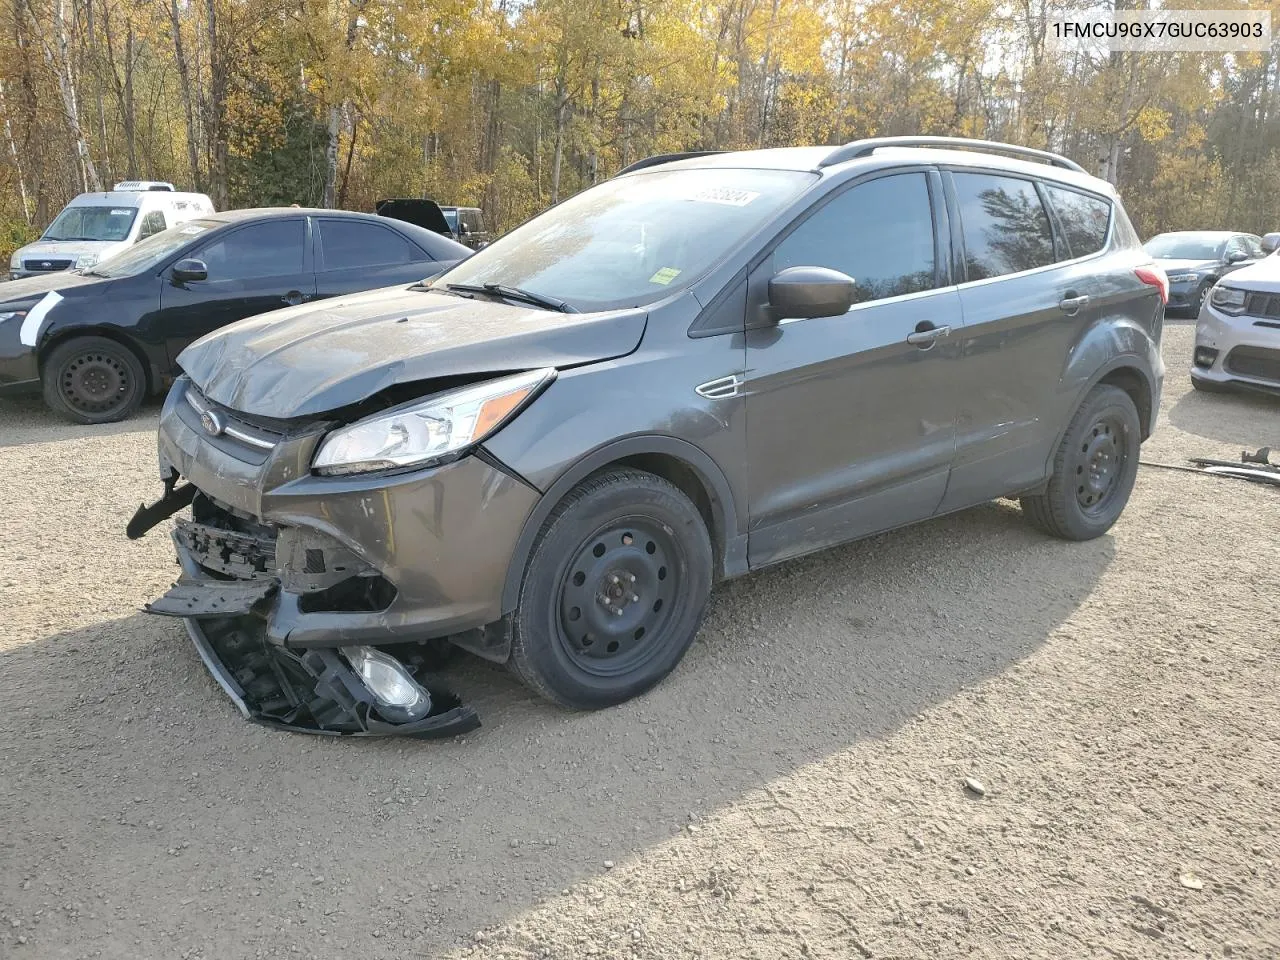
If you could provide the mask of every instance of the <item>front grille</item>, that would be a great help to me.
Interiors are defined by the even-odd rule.
[[[252,422],[244,415],[214,402],[205,397],[194,384],[188,383],[185,388],[184,403],[178,407],[178,416],[191,428],[201,434],[204,440],[239,460],[257,465],[263,464],[283,436],[282,432],[268,428],[259,423]]]
[[[58,271],[69,269],[73,262],[71,259],[28,259],[23,262],[24,269],[33,272]]]
[[[1280,381],[1280,350],[1243,346],[1234,348],[1228,355],[1224,365],[1227,371],[1236,375],[1275,381]]]
[[[1246,298],[1245,313],[1252,316],[1280,318],[1280,293],[1250,293]]]

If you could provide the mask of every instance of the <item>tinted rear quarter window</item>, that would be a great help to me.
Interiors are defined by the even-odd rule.
[[[1066,239],[1071,257],[1082,257],[1101,251],[1106,243],[1111,217],[1111,204],[1105,200],[1062,187],[1044,184],[1044,188]]]
[[[795,266],[820,266],[838,270],[855,279],[855,303],[927,290],[936,286],[933,226],[929,194],[924,173],[911,173],[881,177],[855,186],[841,193],[807,219],[774,250],[774,270]]]
[[[971,281],[1015,273],[1055,263],[1053,237],[1048,217],[1032,181],[986,174],[957,172],[953,174],[966,252],[967,279]]]
[[[333,219],[320,219],[319,224],[325,270],[406,264],[418,260],[426,259],[424,255],[398,234],[377,224]]]

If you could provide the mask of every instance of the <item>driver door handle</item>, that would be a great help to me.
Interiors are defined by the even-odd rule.
[[[1061,310],[1070,313],[1076,312],[1087,305],[1090,301],[1089,295],[1069,295],[1061,300],[1058,305]]]
[[[927,348],[939,339],[949,336],[952,328],[948,325],[935,326],[927,321],[923,321],[917,327],[915,331],[906,337],[906,343]]]

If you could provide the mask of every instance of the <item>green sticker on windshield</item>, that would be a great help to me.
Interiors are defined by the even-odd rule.
[[[664,267],[655,272],[649,279],[649,282],[664,285],[670,284],[681,272],[678,268]]]

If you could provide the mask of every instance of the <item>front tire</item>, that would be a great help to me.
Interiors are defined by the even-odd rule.
[[[1044,494],[1021,497],[1022,511],[1035,526],[1056,537],[1078,541],[1093,539],[1108,531],[1119,517],[1129,499],[1137,474],[1141,432],[1140,419],[1132,399],[1120,387],[1100,385],[1092,389],[1075,413],[1055,456],[1053,472]]]
[[[74,338],[58,345],[48,356],[42,368],[42,386],[44,399],[50,409],[73,422],[84,424],[101,424],[125,419],[138,409],[146,393],[145,373],[141,362],[128,347],[105,337],[90,336]]]
[[[540,695],[560,705],[578,709],[597,709],[623,702],[653,687],[675,668],[691,644],[702,619],[711,587],[713,556],[706,524],[694,504],[676,486],[654,475],[631,469],[612,469],[589,478],[567,495],[546,520],[525,569],[514,625],[510,667],[523,683]]]

